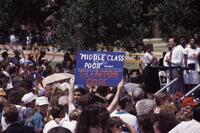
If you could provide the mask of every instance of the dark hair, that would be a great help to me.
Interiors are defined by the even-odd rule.
[[[68,129],[63,127],[57,127],[53,128],[46,133],[70,133],[72,132]]]
[[[146,52],[148,49],[152,49],[153,48],[153,44],[146,44],[145,49]]]
[[[11,104],[20,104],[21,103],[21,99],[24,95],[25,94],[29,93],[27,92],[28,91],[23,88],[24,87],[19,87],[17,88],[13,88],[13,89],[9,91],[8,98],[8,102]]]
[[[100,97],[93,94],[87,94],[82,96],[77,100],[76,105],[76,107],[80,109],[80,108],[84,109],[83,108],[89,105],[91,105],[98,102],[99,103],[105,103],[104,99],[103,99]]]
[[[75,92],[80,92],[82,94],[80,95],[85,95],[86,93],[86,91],[82,88],[78,88],[73,91]]]
[[[125,109],[128,102],[129,104],[131,101],[131,96],[127,95],[124,95],[126,96],[120,97],[119,102],[119,106],[122,108],[120,109]]]
[[[6,51],[2,53],[2,58],[7,58],[8,56],[8,55],[7,51]]]
[[[193,110],[193,117],[196,121],[200,122],[200,105],[196,106]]]
[[[152,119],[153,115],[142,115],[138,116],[138,121],[141,128],[144,133],[154,133],[153,124],[153,120]]]
[[[8,124],[11,123],[17,122],[18,120],[18,111],[16,107],[14,107],[16,106],[12,104],[8,104],[3,108],[4,112],[5,119]]]
[[[153,123],[157,123],[153,125],[156,125],[158,127],[161,133],[167,133],[177,125],[178,123],[176,119],[174,114],[173,113],[161,112],[160,113],[155,115],[155,122]]]
[[[107,95],[109,88],[108,86],[98,86],[97,88],[97,92],[101,95],[105,97]]]
[[[55,118],[60,118],[63,112],[64,115],[64,106],[60,105],[57,105],[53,107],[51,111],[51,114],[55,120]]]
[[[108,120],[107,124],[108,128],[108,131],[111,131],[109,130],[115,126],[122,126],[123,124],[122,120],[118,117],[112,117]]]
[[[76,133],[88,133],[90,130],[90,128],[100,128],[104,130],[107,125],[107,121],[109,118],[109,113],[105,107],[101,104],[98,103],[98,104],[91,105],[87,106],[83,109],[77,122]]]

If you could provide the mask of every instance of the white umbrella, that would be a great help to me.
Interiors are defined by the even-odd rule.
[[[132,83],[126,83],[124,86],[126,91],[129,93],[132,93],[135,89],[140,88],[140,84]]]
[[[55,73],[46,77],[42,80],[42,83],[46,85],[56,82],[61,81],[67,79],[69,79],[75,76],[73,74],[65,73]]]

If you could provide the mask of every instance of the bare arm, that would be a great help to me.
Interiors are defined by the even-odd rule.
[[[71,108],[69,108],[73,105],[74,95],[73,90],[74,92],[73,88],[74,88],[75,77],[71,77],[71,78],[69,82],[70,86],[69,91],[68,101],[68,105],[69,109],[68,107],[68,113],[72,112],[71,111]]]
[[[117,91],[114,98],[111,103],[107,108],[107,110],[111,113],[114,111],[117,106],[119,97],[121,92],[122,92],[123,88],[124,88],[124,84],[123,80],[118,84]]]

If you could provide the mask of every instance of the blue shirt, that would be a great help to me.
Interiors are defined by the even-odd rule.
[[[44,116],[39,112],[35,112],[31,117],[26,120],[25,125],[33,127],[35,129],[43,129],[44,125],[45,125]]]

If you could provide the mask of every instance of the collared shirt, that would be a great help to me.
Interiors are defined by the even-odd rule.
[[[116,111],[112,111],[114,112],[109,115],[112,117],[116,117],[114,116],[119,117],[121,118],[119,119],[121,119],[125,122],[132,126],[133,127],[137,130],[137,133],[139,133],[140,132],[137,119],[136,116],[133,115],[123,110],[118,111],[114,110]]]
[[[171,133],[200,133],[200,123],[197,121],[193,119],[189,121],[184,121],[179,124],[170,131],[168,132]]]

